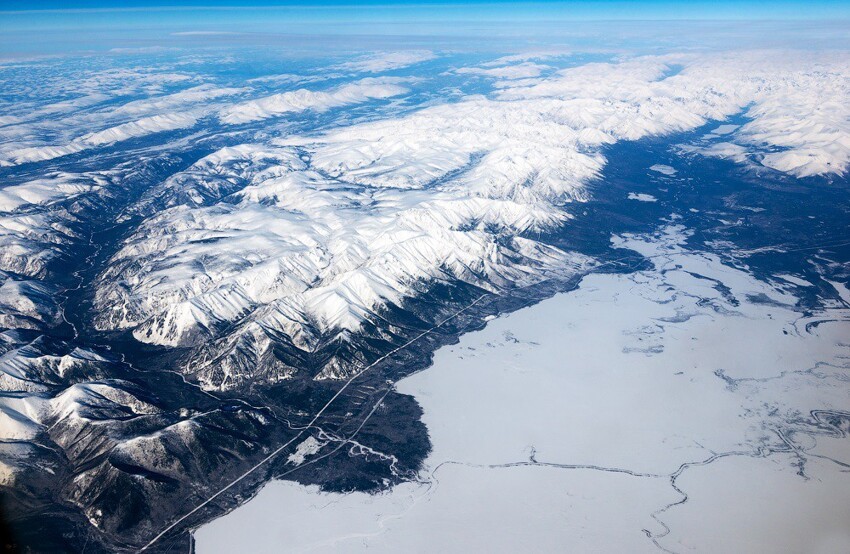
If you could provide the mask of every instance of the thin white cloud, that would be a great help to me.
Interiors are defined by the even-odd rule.
[[[160,46],[147,46],[143,47],[121,47],[111,48],[108,52],[115,54],[152,54],[172,52],[179,51],[179,48]]]
[[[331,69],[340,71],[367,72],[375,73],[399,69],[423,62],[432,60],[437,58],[436,54],[428,50],[414,50],[410,51],[391,52],[371,54],[349,62],[345,62],[332,67]]]
[[[566,51],[552,50],[550,51],[540,51],[521,53],[504,56],[482,64],[482,67],[496,67],[501,66],[534,60],[535,61],[542,61],[570,56],[572,52]]]
[[[214,31],[210,30],[208,31],[189,31],[175,32],[171,33],[171,36],[176,36],[180,37],[185,36],[222,36],[241,35],[245,33],[226,31]]]
[[[466,67],[455,69],[453,73],[462,74],[475,75],[499,79],[525,79],[538,77],[544,71],[552,69],[548,66],[529,62],[519,63],[520,64],[489,68],[477,67]]]

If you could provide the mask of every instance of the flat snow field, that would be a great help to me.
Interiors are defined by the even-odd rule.
[[[850,441],[830,422],[830,414],[847,414],[850,310],[838,300],[823,312],[806,316],[793,309],[799,284],[786,275],[766,283],[720,262],[717,256],[684,251],[680,246],[683,230],[673,226],[652,237],[621,237],[614,241],[652,257],[656,268],[627,275],[591,275],[577,290],[489,322],[487,327],[438,352],[433,367],[398,383],[398,391],[417,397],[435,447],[417,483],[406,483],[384,494],[330,494],[289,482],[270,482],[254,500],[195,532],[198,553],[251,552],[630,552],[850,552]]]

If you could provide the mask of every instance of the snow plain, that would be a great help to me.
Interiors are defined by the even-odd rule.
[[[680,246],[686,232],[673,224],[653,236],[615,238],[615,244],[649,255],[656,267],[627,275],[590,275],[578,289],[489,322],[484,330],[464,336],[459,344],[438,351],[432,368],[398,382],[398,391],[417,397],[434,445],[420,478],[381,495],[324,493],[289,482],[271,482],[252,501],[196,531],[197,551],[203,554],[244,550],[255,552],[306,551],[449,552],[646,552],[661,549],[676,552],[836,552],[850,549],[847,467],[850,447],[843,433],[817,414],[846,414],[850,310],[840,301],[821,313],[804,315],[794,309],[796,282],[758,280],[744,269],[723,264],[715,254],[687,252]]]

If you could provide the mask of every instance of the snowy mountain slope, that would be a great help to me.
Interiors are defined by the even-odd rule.
[[[106,377],[110,374],[110,361],[97,353],[62,342],[56,342],[42,335],[31,341],[23,342],[14,332],[8,331],[3,338],[7,349],[0,357],[0,390],[11,392],[45,392],[81,379],[94,379]]]
[[[4,327],[46,330],[63,322],[58,295],[66,286],[73,286],[74,276],[66,272],[67,265],[88,242],[93,223],[100,222],[111,226],[110,216],[133,191],[133,185],[146,179],[161,169],[161,162],[148,159],[140,159],[134,162],[120,164],[107,170],[80,172],[45,172],[40,178],[27,180],[0,188],[0,320]]]
[[[335,129],[318,135],[279,138],[266,145],[243,145],[210,155],[151,193],[164,210],[149,218],[124,244],[99,280],[97,325],[103,330],[132,328],[135,339],[158,345],[191,346],[233,335],[218,344],[231,351],[218,351],[211,357],[243,369],[249,365],[240,356],[280,365],[280,379],[293,375],[294,369],[271,355],[273,336],[281,334],[306,353],[340,333],[356,333],[388,306],[402,306],[419,282],[459,281],[492,291],[570,275],[589,262],[531,239],[534,234],[553,230],[568,221],[568,202],[587,200],[583,187],[603,169],[605,144],[692,129],[714,119],[724,120],[748,107],[753,120],[734,134],[742,143],[778,145],[780,139],[756,130],[773,125],[778,111],[792,109],[802,126],[823,130],[823,114],[806,103],[785,100],[810,98],[814,87],[841,99],[846,96],[841,63],[829,70],[809,64],[805,57],[758,53],[741,57],[676,55],[588,65],[562,71],[535,84],[501,89],[494,98],[470,97],[459,102],[426,108],[407,116]],[[787,150],[763,156],[766,165],[797,158],[827,139],[833,144],[830,166],[820,166],[818,157],[787,169],[796,175],[842,171],[846,161],[847,115],[829,135],[821,131],[783,136]],[[837,110],[837,99],[823,109]]]
[[[672,55],[636,59],[617,64],[591,64],[561,71],[560,77],[541,81],[531,86],[506,89],[498,94],[502,100],[569,98],[568,110],[560,112],[569,121],[579,121],[618,138],[633,139],[675,128],[686,129],[712,119],[723,120],[742,111],[750,121],[732,133],[733,141],[749,149],[748,156],[765,166],[800,177],[845,172],[848,164],[850,129],[850,111],[845,100],[850,92],[848,59],[839,53],[822,55],[815,59],[802,52],[761,51],[705,55]]]
[[[479,197],[453,198],[449,192],[356,188],[312,170],[305,151],[286,147],[243,147],[212,154],[163,186],[184,198],[186,188],[174,188],[174,183],[190,180],[205,192],[194,197],[216,199],[240,183],[244,187],[210,206],[175,206],[147,220],[114,257],[100,281],[96,301],[99,308],[98,325],[103,329],[132,327],[137,340],[175,346],[207,343],[238,322],[254,323],[245,332],[252,335],[264,328],[285,334],[301,350],[313,351],[323,333],[356,332],[388,303],[399,307],[420,281],[462,281],[488,289],[525,285],[550,275],[569,274],[586,262],[530,240],[510,235],[563,221],[564,215],[513,201]],[[265,169],[250,162],[274,160],[279,164]],[[370,219],[362,221],[362,210],[367,210]]]
[[[8,330],[0,336],[0,387],[4,393],[0,397],[0,487],[11,487],[24,496],[53,497],[83,514],[95,533],[116,536],[132,526],[124,541],[139,533],[139,541],[146,537],[150,527],[165,524],[181,506],[187,494],[196,489],[199,476],[226,475],[269,440],[268,411],[235,405],[210,406],[205,409],[175,409],[172,403],[159,398],[170,396],[167,389],[155,395],[138,384],[115,377],[127,373],[122,364],[108,353],[100,353],[41,337],[28,342],[25,336]],[[144,513],[144,525],[139,526],[139,514]]]

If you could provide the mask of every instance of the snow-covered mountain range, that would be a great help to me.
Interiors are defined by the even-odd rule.
[[[361,372],[398,353],[397,366],[346,400],[332,424],[345,428],[384,378],[421,368],[437,345],[453,340],[462,329],[443,326],[457,312],[478,326],[484,313],[463,312],[485,297],[492,312],[512,308],[513,302],[572,286],[582,275],[611,263],[560,235],[595,202],[605,200],[605,173],[614,145],[642,140],[665,140],[682,155],[728,159],[741,171],[777,179],[842,180],[850,162],[850,60],[844,52],[763,51],[614,56],[575,65],[570,54],[555,52],[476,56],[413,49],[320,60],[300,74],[278,62],[257,75],[218,71],[222,61],[167,53],[146,67],[134,56],[40,61],[4,65],[0,152],[0,482],[22,507],[44,498],[57,499],[64,524],[44,540],[76,546],[84,535],[65,532],[90,525],[96,543],[107,549],[136,550],[181,513],[180,498],[202,499],[301,429],[324,401]],[[732,119],[739,122],[703,141],[677,138]],[[44,96],[22,102],[44,73]],[[397,398],[399,419],[416,410]],[[424,336],[414,353],[400,351]],[[364,480],[389,479],[379,470]]]

